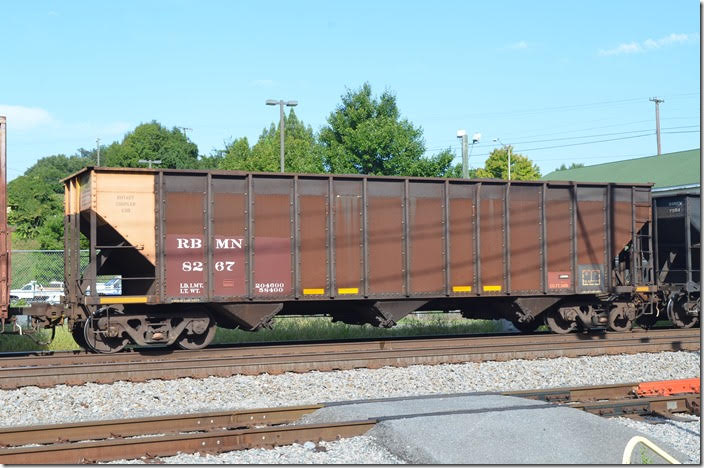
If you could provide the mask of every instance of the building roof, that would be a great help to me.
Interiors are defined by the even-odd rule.
[[[546,180],[567,180],[581,182],[629,182],[654,183],[653,191],[667,191],[676,189],[695,188],[699,191],[700,183],[700,149],[689,150],[658,155],[631,159],[551,172],[542,178]]]

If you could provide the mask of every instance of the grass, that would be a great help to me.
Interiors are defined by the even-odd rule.
[[[8,334],[4,334],[0,335],[0,352],[50,350],[50,351],[71,350],[81,349],[76,343],[67,327],[63,326],[56,328],[55,336],[53,341],[46,345],[40,345],[26,335]],[[43,342],[48,341],[51,337],[51,330],[41,330],[33,338]]]
[[[415,314],[402,318],[396,327],[388,329],[379,328],[368,325],[350,325],[339,322],[334,322],[328,317],[278,317],[274,319],[273,329],[265,329],[254,332],[218,328],[213,343],[232,343],[282,341],[305,341],[310,340],[376,338],[400,336],[441,335],[494,332],[499,330],[499,323],[494,321],[465,319],[457,314]],[[0,334],[0,352],[48,350],[54,351],[79,349],[67,327],[57,327],[54,340],[49,345],[39,345],[27,336],[21,336],[14,334]],[[46,342],[51,336],[50,330],[41,330],[36,338]]]
[[[462,318],[457,314],[439,314],[410,315],[400,320],[398,326],[388,329],[380,328],[369,325],[351,325],[340,322],[332,322],[331,317],[275,317],[273,329],[260,330],[254,333],[240,330],[218,329],[213,343],[228,343],[278,341],[299,341],[333,339],[351,339],[392,337],[426,335],[442,335],[495,332],[499,330],[498,322],[486,320],[475,320]]]

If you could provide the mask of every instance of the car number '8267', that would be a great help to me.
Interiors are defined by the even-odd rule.
[[[182,271],[189,272],[193,271],[200,272],[204,271],[204,263],[197,261],[192,262],[186,261],[182,263]],[[216,271],[233,271],[234,265],[237,263],[233,261],[219,261],[214,263],[214,267]]]

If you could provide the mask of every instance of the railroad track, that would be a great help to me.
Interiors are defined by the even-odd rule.
[[[10,389],[28,386],[50,387],[61,384],[78,385],[89,382],[109,383],[121,380],[130,381],[144,381],[152,379],[201,378],[212,376],[253,375],[264,373],[302,372],[424,364],[440,364],[497,360],[569,357],[685,350],[692,351],[700,349],[700,329],[639,330],[629,333],[597,332],[593,333],[512,335],[369,340],[352,342],[330,342],[295,344],[274,344],[216,348],[193,351],[136,351],[114,354],[57,353],[45,355],[0,358],[0,388]]]
[[[184,453],[214,453],[252,448],[285,445],[305,441],[326,441],[362,435],[380,421],[393,419],[398,417],[382,417],[325,424],[292,424],[303,416],[329,405],[352,403],[350,401],[313,405],[161,416],[121,420],[93,421],[52,425],[0,428],[0,464],[67,464],[137,458],[150,459]],[[625,384],[488,393],[483,394],[512,396],[558,403],[604,416],[640,416],[652,414],[674,418],[676,413],[699,413],[700,401],[700,386],[698,378],[675,381]],[[444,398],[479,394],[462,394],[417,396],[404,399]],[[526,404],[519,409],[545,408],[544,404],[536,405]],[[411,416],[435,416],[443,413],[425,413]],[[404,398],[390,398],[364,402],[400,400]]]

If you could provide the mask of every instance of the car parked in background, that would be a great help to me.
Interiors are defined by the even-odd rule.
[[[45,286],[41,284],[36,280],[32,280],[24,285],[20,288],[10,290],[10,297],[11,301],[25,300],[27,302],[45,302],[55,304],[60,302],[64,292],[63,282],[59,281],[51,281]]]

